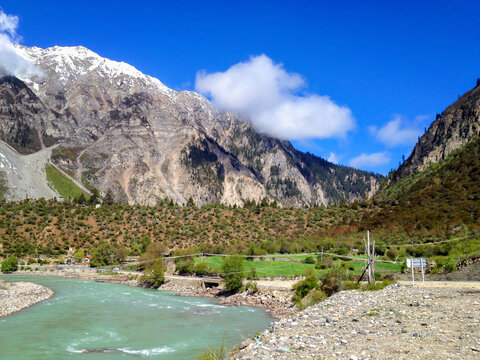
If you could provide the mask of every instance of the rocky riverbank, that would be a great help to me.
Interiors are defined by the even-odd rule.
[[[54,294],[52,290],[37,284],[26,282],[5,282],[0,280],[0,317],[6,316],[31,306],[37,303],[51,298]]]
[[[345,291],[334,295],[323,302],[296,314],[284,318],[274,323],[258,337],[241,346],[245,347],[231,358],[236,360],[273,359],[465,359],[480,359],[480,289],[469,287],[425,288],[393,285],[383,290],[374,292]]]
[[[174,283],[167,282],[158,289],[161,290],[174,292],[176,296],[192,296],[205,297],[217,299],[219,304],[229,306],[244,306],[261,307],[266,308],[267,312],[276,318],[290,314],[296,311],[291,302],[292,291],[274,289],[260,288],[255,293],[247,291],[233,295],[225,296],[219,288],[208,288],[188,287],[180,286]]]

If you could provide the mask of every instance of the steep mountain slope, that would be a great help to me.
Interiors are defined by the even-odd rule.
[[[274,199],[286,205],[304,206],[337,202],[344,198],[348,201],[372,196],[378,188],[381,176],[332,164],[320,158],[296,151],[290,143],[259,134],[248,123],[240,121],[231,113],[217,111],[207,99],[196,93],[187,91],[177,92],[168,88],[158,80],[143,74],[129,65],[105,59],[83,47],[55,47],[46,49],[18,47],[18,52],[36,64],[44,73],[44,77],[34,76],[22,80],[28,85],[29,97],[43,105],[46,120],[34,116],[28,128],[49,136],[48,145],[59,144],[52,152],[52,161],[80,181],[97,188],[104,194],[110,191],[116,200],[153,206],[167,197],[183,205],[190,197],[198,204],[217,202],[240,205],[249,200]],[[0,119],[0,126],[12,128],[13,118]],[[40,139],[28,148],[34,151],[45,145]],[[6,142],[11,142],[14,136],[4,130]],[[28,110],[22,109],[18,113],[27,114]],[[31,136],[32,131],[24,131]]]
[[[378,211],[369,213],[357,223],[363,229],[386,229],[390,239],[396,234],[406,233],[411,238],[438,237],[442,238],[457,234],[468,234],[473,230],[480,231],[480,137],[478,137],[453,152],[447,158],[435,164],[430,165],[425,171],[417,175],[414,182],[409,185],[397,190],[394,200],[381,202]]]
[[[24,82],[12,76],[0,76],[0,138],[21,153],[31,153],[39,150],[54,143],[56,138],[63,136],[69,136],[72,132],[72,127],[66,127],[68,122],[65,116],[49,109],[33,92]],[[61,131],[57,128],[60,124],[64,127]]]
[[[419,140],[408,159],[399,168],[394,175],[394,181],[402,178],[408,175],[414,174],[424,170],[432,163],[436,163],[444,159],[453,151],[480,135],[480,81],[477,81],[477,87],[466,93],[444,111],[441,115],[437,115],[436,119],[430,126],[428,130]]]

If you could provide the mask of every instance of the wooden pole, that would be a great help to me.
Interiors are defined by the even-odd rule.
[[[376,260],[375,247],[375,240],[373,240],[372,248],[371,250],[372,258],[371,262],[372,260],[371,272],[372,274],[371,279],[372,277],[372,282],[375,283],[375,264]]]
[[[370,241],[369,230],[367,230],[367,250],[368,262],[371,266],[371,262],[370,245]],[[371,269],[369,266],[368,273],[368,277],[367,275],[368,281],[368,283],[371,283]]]
[[[414,284],[414,273],[413,260],[411,261],[412,275],[412,287]]]

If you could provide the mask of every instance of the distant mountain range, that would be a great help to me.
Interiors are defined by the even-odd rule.
[[[336,165],[316,156],[296,150],[290,142],[276,139],[257,132],[249,123],[239,120],[234,114],[217,110],[205,97],[190,91],[177,92],[163,85],[159,80],[144,74],[127,64],[106,59],[83,47],[54,47],[45,49],[17,46],[18,53],[29,59],[43,72],[44,76],[33,75],[25,80],[3,75],[0,79],[0,154],[0,184],[7,199],[58,196],[58,189],[48,187],[43,167],[49,162],[86,187],[98,189],[104,197],[108,193],[116,200],[133,204],[154,205],[168,199],[184,205],[190,198],[199,205],[217,202],[232,205],[241,205],[247,201],[274,200],[284,205],[301,207],[370,198],[379,189],[383,176],[347,167]]]

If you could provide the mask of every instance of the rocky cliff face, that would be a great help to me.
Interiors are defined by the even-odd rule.
[[[14,148],[20,153],[25,154],[32,153],[37,151],[56,142],[62,136],[69,136],[73,127],[65,128],[59,131],[59,125],[69,124],[64,115],[51,110],[44,104],[24,82],[12,76],[2,76],[0,79],[0,138]]]
[[[425,170],[430,164],[439,162],[444,159],[453,151],[459,148],[463,145],[471,141],[480,135],[480,81],[475,88],[466,93],[444,111],[441,115],[437,115],[436,119],[430,126],[428,130],[419,140],[410,156],[399,168],[394,175],[394,181],[409,175]]]
[[[312,155],[299,152],[289,143],[257,133],[248,123],[240,121],[231,113],[217,111],[205,97],[190,91],[177,92],[168,88],[158,80],[143,74],[128,64],[108,60],[83,47],[55,47],[46,49],[18,47],[18,52],[36,64],[44,73],[43,77],[34,76],[18,82],[24,98],[17,98],[17,115],[0,117],[0,128],[6,141],[11,143],[18,133],[27,134],[35,139],[16,148],[31,152],[53,144],[59,145],[52,151],[52,161],[58,166],[74,174],[76,179],[97,188],[104,194],[110,191],[117,200],[133,203],[153,205],[167,198],[183,204],[191,197],[197,204],[216,202],[241,205],[248,200],[260,201],[263,197],[286,205],[303,206],[336,202],[344,198],[348,201],[370,196],[378,189],[380,176],[346,167],[338,166]],[[0,111],[9,108],[4,104],[10,101],[8,85],[0,83]],[[27,110],[32,100],[39,109],[37,113]]]

